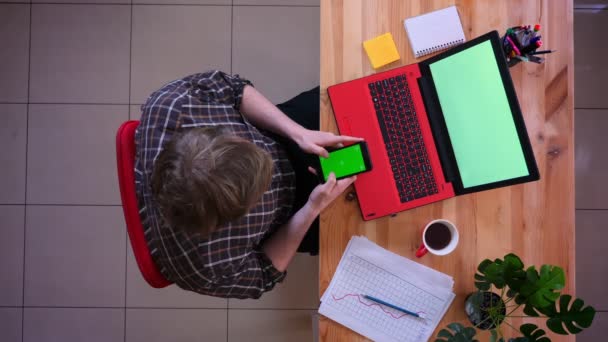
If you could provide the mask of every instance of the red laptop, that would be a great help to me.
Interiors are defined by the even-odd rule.
[[[540,179],[539,174],[521,112],[502,50],[498,33],[493,31],[422,62],[401,67],[329,87],[328,92],[340,133],[364,138],[367,142],[373,170],[358,176],[355,187],[364,220],[369,220],[456,196]]]

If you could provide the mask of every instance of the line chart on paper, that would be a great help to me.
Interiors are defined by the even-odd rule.
[[[344,281],[336,280],[336,284],[331,290],[330,299],[325,301],[328,306],[347,314],[371,327],[381,330],[396,340],[403,341],[421,341],[433,326],[434,318],[441,314],[445,305],[445,301],[432,293],[356,255],[351,254],[343,261],[341,276],[350,280]],[[363,295],[368,295],[382,299],[413,312],[422,313],[425,318],[420,318],[405,314],[397,310],[375,303],[363,298]]]

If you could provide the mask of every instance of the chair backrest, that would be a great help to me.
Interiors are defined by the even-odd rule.
[[[144,230],[140,218],[135,189],[134,161],[135,157],[135,143],[134,139],[135,131],[140,121],[132,120],[123,123],[118,130],[116,137],[116,144],[118,175],[119,184],[124,215],[130,242],[139,268],[144,278],[150,286],[157,288],[164,288],[172,283],[164,278],[158,269],[151,256],[146,242],[144,236]]]

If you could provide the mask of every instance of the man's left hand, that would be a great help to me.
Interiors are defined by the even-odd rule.
[[[344,143],[357,142],[363,141],[365,139],[356,137],[335,135],[334,133],[304,129],[298,137],[294,140],[303,151],[309,153],[328,158],[328,151],[324,148],[329,146],[338,147],[342,146]]]

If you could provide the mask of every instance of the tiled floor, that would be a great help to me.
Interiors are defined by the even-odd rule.
[[[150,93],[172,79],[213,68],[246,76],[274,102],[285,100],[319,83],[319,0],[234,0],[197,0],[128,0],[68,0],[64,3],[36,0],[32,4],[0,2],[0,141],[0,165],[0,342],[33,341],[244,341],[312,341],[312,315],[318,305],[318,258],[299,254],[290,268],[287,280],[260,300],[229,300],[198,295],[174,287],[158,290],[149,287],[140,275],[126,236],[116,176],[114,133],[122,121],[139,118],[139,107]]]
[[[141,278],[125,234],[115,173],[113,136],[120,122],[140,116],[138,107],[152,91],[171,79],[210,68],[218,68],[248,77],[276,103],[318,84],[319,54],[319,0],[132,0],[73,0],[44,4],[45,0],[34,0],[32,4],[17,0],[0,2],[0,135],[0,166],[0,340],[4,342],[29,341],[311,341],[311,316],[318,304],[317,280],[318,258],[299,255],[292,265],[286,282],[259,300],[227,300],[197,295],[171,287],[161,290],[150,289]],[[608,120],[608,99],[604,85],[608,76],[605,34],[608,30],[608,0],[575,1],[576,124],[577,294],[601,311],[594,326],[579,337],[578,341],[598,341],[608,334],[608,302],[605,289],[608,259],[600,257],[608,240],[608,197],[604,196],[608,188],[597,180],[608,173],[608,156],[604,151]]]
[[[592,327],[579,335],[576,341],[583,342],[605,341],[608,334],[608,296],[604,287],[608,279],[608,258],[604,257],[608,236],[608,199],[606,195],[608,188],[602,180],[608,172],[608,155],[605,148],[608,129],[608,99],[607,95],[608,69],[608,47],[604,44],[596,44],[600,41],[605,41],[605,36],[608,31],[608,0],[576,0],[574,16],[575,60],[575,123],[576,225],[576,281],[577,295],[593,306],[599,311]]]

